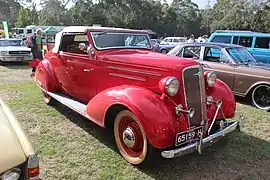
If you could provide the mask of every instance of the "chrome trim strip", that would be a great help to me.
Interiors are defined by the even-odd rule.
[[[193,152],[197,150],[199,150],[199,141],[198,141],[194,143],[180,148],[161,152],[161,156],[165,158],[174,158],[182,156]],[[214,134],[207,137],[202,140],[202,148],[206,147],[216,142],[222,137],[223,137],[229,133],[236,130],[239,125],[239,122],[235,122],[233,123],[224,129]]]
[[[152,72],[144,71],[137,70],[126,68],[117,67],[113,66],[108,66],[109,69],[117,70],[121,70],[124,71],[137,73],[142,74],[150,75],[157,76],[161,76],[161,74]]]
[[[110,76],[121,77],[121,78],[125,78],[133,80],[144,81],[146,81],[146,79],[144,78],[137,77],[124,75],[120,74],[113,73],[109,73]]]

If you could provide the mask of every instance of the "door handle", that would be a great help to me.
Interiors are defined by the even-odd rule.
[[[90,72],[94,70],[94,68],[90,69],[84,69],[84,72]]]

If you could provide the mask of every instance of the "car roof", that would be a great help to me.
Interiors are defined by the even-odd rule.
[[[118,32],[136,33],[141,33],[148,34],[148,32],[144,30],[127,29],[122,28],[108,27],[92,26],[69,26],[64,28],[63,28],[61,32],[68,32],[66,33],[71,32],[78,33],[82,32],[83,33],[88,31],[92,31],[97,32],[101,31]]]
[[[252,36],[261,37],[270,37],[270,33],[265,33],[250,31],[245,31],[229,30],[217,30],[211,35],[217,35],[228,36],[232,35],[237,36],[250,36],[254,37]]]
[[[182,46],[190,45],[195,46],[193,45],[200,46],[218,46],[222,48],[235,47],[243,47],[243,46],[232,44],[223,43],[207,42],[196,42],[194,43],[183,43]]]

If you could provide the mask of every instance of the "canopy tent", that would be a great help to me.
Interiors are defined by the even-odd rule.
[[[43,33],[48,36],[53,36],[60,31],[58,30],[52,26],[50,26],[44,30]]]

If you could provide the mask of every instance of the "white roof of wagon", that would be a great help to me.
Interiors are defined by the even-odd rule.
[[[92,31],[107,31],[118,32],[122,32],[139,33],[147,33],[147,31],[143,30],[128,29],[122,28],[108,27],[92,26],[69,26],[67,27],[65,27],[61,32],[79,33],[81,32]]]

